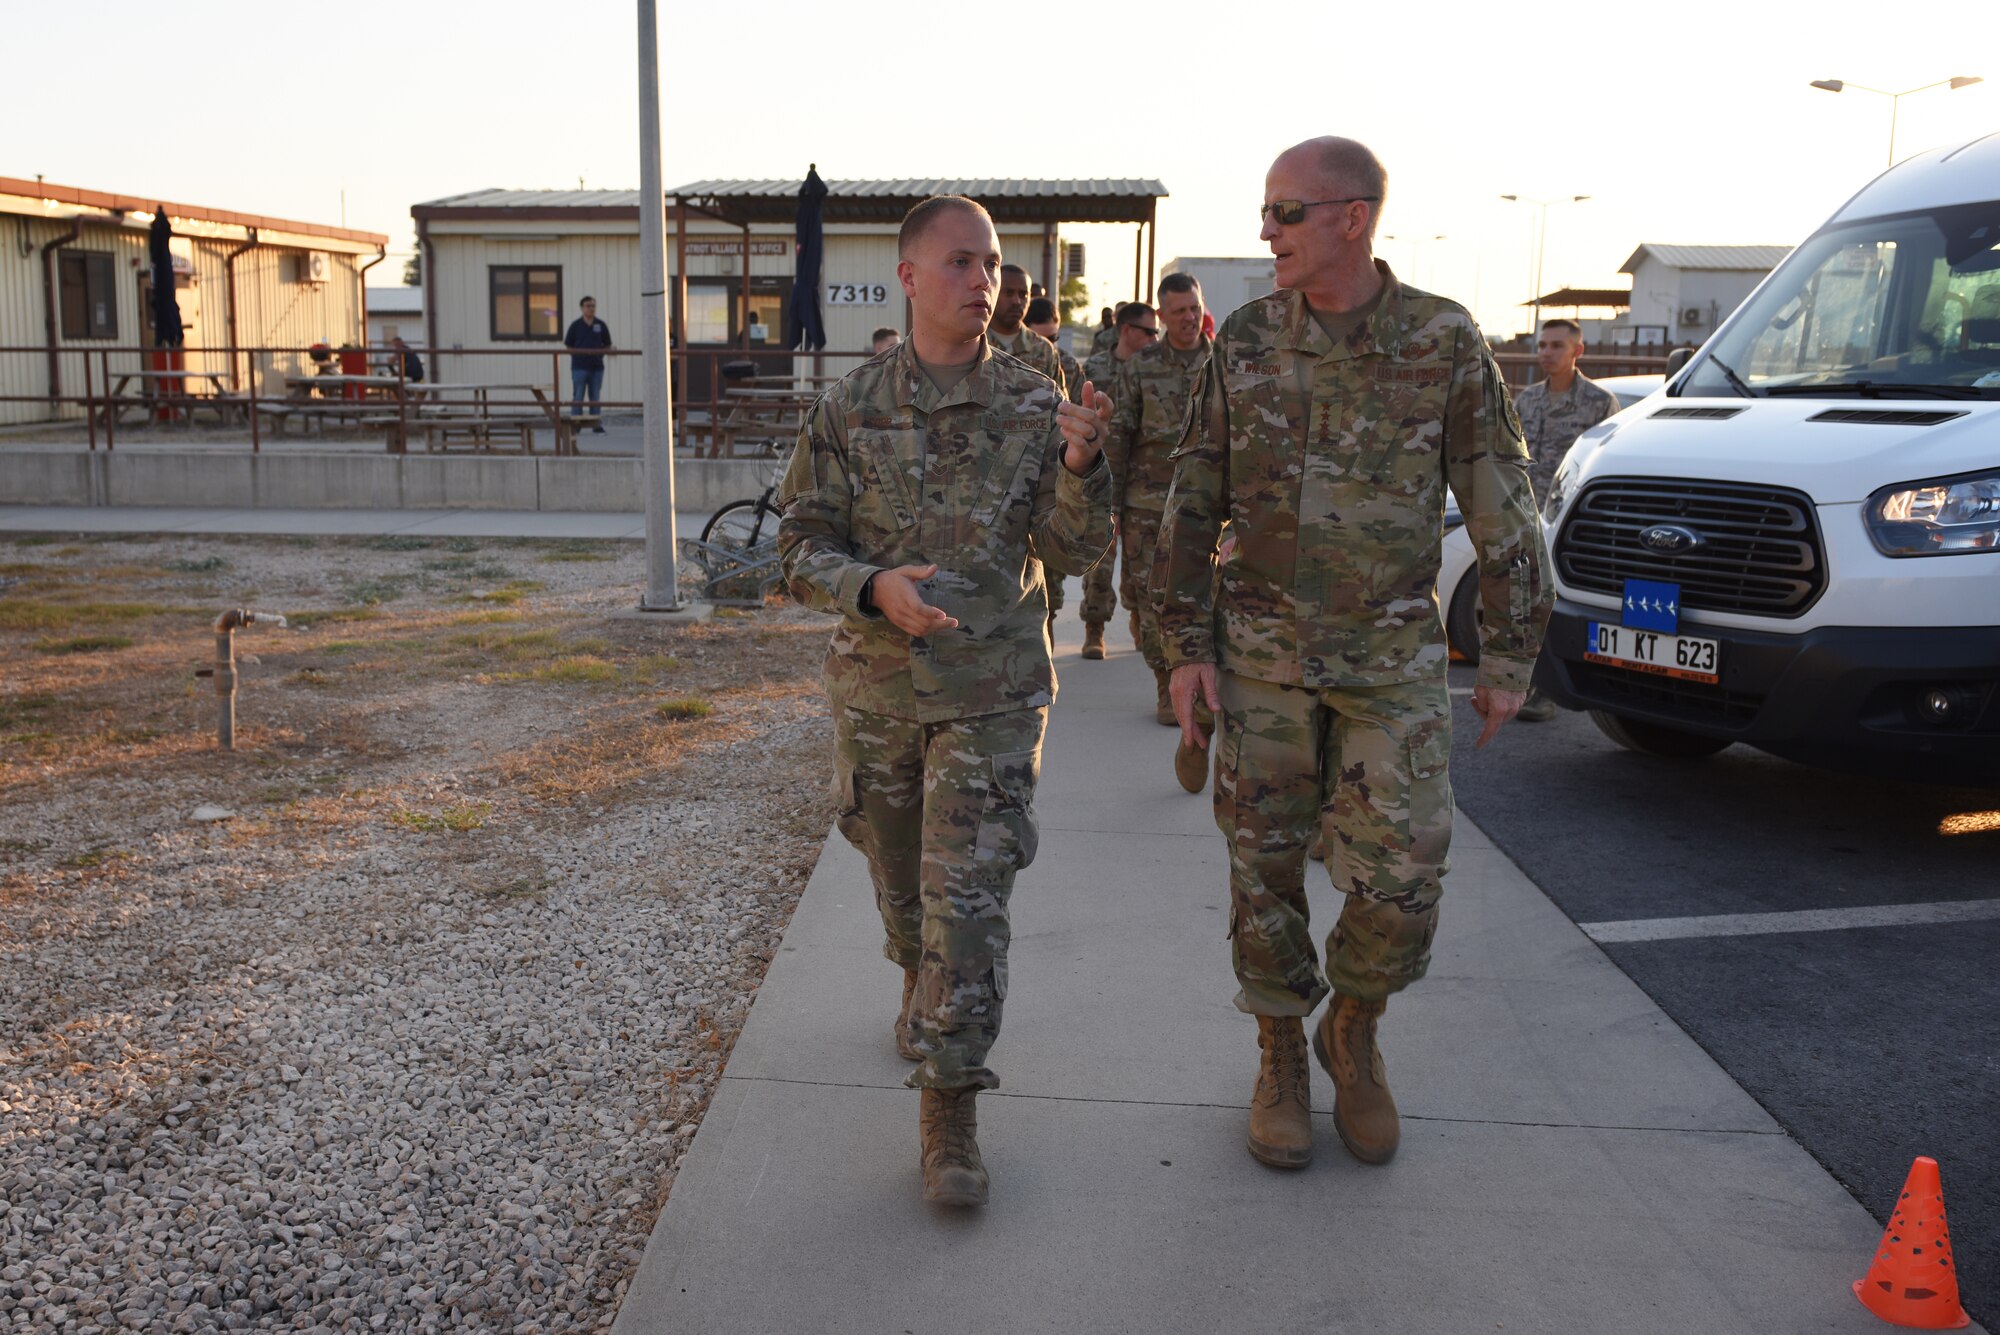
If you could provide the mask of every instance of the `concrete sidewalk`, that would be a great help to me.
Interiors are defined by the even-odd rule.
[[[644,513],[438,509],[289,509],[237,507],[0,506],[0,533],[162,533],[256,535],[371,536],[397,534],[420,536],[523,537],[559,539],[644,539]],[[709,515],[683,512],[676,519],[679,537],[698,538]]]
[[[1016,886],[1008,1015],[992,1060],[1004,1087],[980,1100],[981,1140],[994,1191],[983,1212],[936,1212],[919,1197],[917,1104],[889,1038],[901,975],[884,959],[864,863],[841,839],[830,839],[678,1178],[617,1322],[616,1332],[1157,1332],[1241,1330],[1392,1332],[1871,1332],[1883,1329],[1852,1297],[1880,1226],[1461,815],[1432,972],[1392,1004],[1381,1028],[1385,1055],[1406,1121],[1400,1157],[1380,1169],[1350,1159],[1330,1129],[1331,1082],[1314,1066],[1316,1163],[1295,1174],[1260,1167],[1242,1146],[1257,1057],[1254,1022],[1231,1006],[1224,851],[1207,798],[1183,795],[1169,773],[1173,734],[1152,722],[1150,681],[1130,648],[1103,663],[1081,663],[1073,611],[1057,646],[1063,691],[1051,721],[1039,801],[1041,853]],[[1338,906],[1323,872],[1309,869],[1321,936]]]

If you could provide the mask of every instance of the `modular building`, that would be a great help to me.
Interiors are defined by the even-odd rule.
[[[638,191],[485,190],[422,203],[412,209],[423,255],[425,344],[435,349],[449,379],[553,381],[561,393],[568,371],[558,349],[583,296],[593,296],[617,346],[635,347],[640,284]],[[994,216],[1004,255],[1053,293],[1061,282],[1062,223],[1107,222],[1151,228],[1164,187],[1151,180],[827,180],[820,301],[829,354],[864,352],[876,327],[907,328],[906,304],[896,274],[896,236],[903,213],[930,194],[963,194],[979,200]],[[671,328],[678,348],[712,364],[727,356],[758,362],[765,372],[810,365],[811,358],[792,359],[786,310],[795,269],[794,231],[799,181],[795,180],[707,180],[678,187],[664,196]],[[604,392],[607,400],[637,400],[641,393],[638,359],[612,359]],[[452,358],[453,349],[519,349],[518,355]],[[845,370],[851,358],[827,369]]]
[[[305,370],[306,355],[232,356],[231,349],[359,345],[365,340],[363,272],[383,257],[388,238],[375,233],[0,176],[0,222],[9,243],[0,250],[0,424],[80,417],[82,406],[55,400],[84,394],[87,383],[102,393],[101,375],[139,369],[153,340],[148,228],[162,208],[172,226],[176,296],[185,332],[178,365],[217,373],[233,391],[283,394],[282,377]]]

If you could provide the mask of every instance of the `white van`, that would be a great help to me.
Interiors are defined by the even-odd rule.
[[[1800,762],[1929,781],[2000,785],[2000,133],[1900,163],[1869,184],[1783,262],[1671,379],[1665,391],[1583,434],[1558,474],[1543,505],[1558,599],[1536,683],[1561,704],[1589,711],[1605,733],[1627,748],[1697,758],[1739,741]]]

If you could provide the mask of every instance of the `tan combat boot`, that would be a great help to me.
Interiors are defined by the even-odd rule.
[[[1376,1023],[1386,1006],[1384,1001],[1367,1002],[1351,996],[1335,994],[1314,1034],[1315,1055],[1336,1084],[1334,1125],[1344,1144],[1357,1159],[1370,1164],[1384,1164],[1394,1156],[1399,1143],[1399,1118],[1376,1043]]]
[[[1309,1084],[1302,1021],[1296,1017],[1258,1017],[1259,1039],[1262,1055],[1250,1113],[1247,1146],[1252,1156],[1268,1166],[1297,1169],[1310,1163],[1312,1153]]]
[[[1081,651],[1081,658],[1088,660],[1103,660],[1106,656],[1103,623],[1085,622],[1085,636]]]
[[[990,1183],[976,1141],[977,1124],[974,1102],[978,1090],[975,1085],[955,1090],[923,1088],[920,1118],[924,1198],[930,1203],[957,1206],[984,1205]]]
[[[1169,675],[1165,670],[1155,669],[1154,674],[1156,682],[1156,721],[1164,726],[1178,727],[1178,721],[1174,712],[1169,691]]]
[[[899,1055],[908,1061],[921,1061],[921,1055],[914,1047],[914,1037],[910,1026],[911,1006],[917,982],[917,970],[905,968],[902,996],[898,1019],[894,1028],[895,1047]]]

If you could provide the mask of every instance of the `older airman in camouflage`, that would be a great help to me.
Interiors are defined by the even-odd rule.
[[[1156,681],[1156,721],[1171,727],[1176,720],[1167,692],[1167,670],[1150,591],[1155,547],[1173,476],[1173,452],[1179,443],[1189,401],[1209,352],[1209,341],[1200,333],[1203,305],[1199,285],[1191,275],[1176,272],[1162,279],[1156,319],[1167,337],[1150,339],[1121,363],[1111,394],[1115,409],[1105,450],[1113,472],[1113,501],[1122,559],[1120,589],[1126,607],[1136,619],[1138,646]]]
[[[1102,660],[1105,655],[1103,630],[1118,606],[1113,581],[1114,561],[1109,554],[1081,577],[1085,594],[1080,612],[1086,632],[1080,656],[1087,660]],[[1062,368],[1062,378],[1072,402],[1080,402],[1086,378],[1078,361],[1056,341],[1061,329],[1056,305],[1046,297],[1034,297],[1029,303],[1023,325],[1054,347]],[[1051,622],[1064,605],[1066,578],[1056,574],[1048,579]]]
[[[1091,408],[1064,402],[1053,381],[989,347],[983,337],[1000,259],[991,219],[975,202],[951,195],[920,203],[904,220],[898,274],[913,309],[911,338],[853,370],[819,400],[802,429],[782,486],[781,561],[791,590],[807,606],[840,614],[824,669],[837,727],[833,791],[839,830],[867,857],[886,934],[885,954],[906,971],[896,1046],[917,1065],[908,1082],[922,1091],[922,1162],[926,1199],[951,1204],[983,1203],[988,1183],[977,1149],[973,1095],[998,1083],[986,1062],[1007,992],[1008,902],[1014,876],[1037,851],[1032,805],[1046,714],[1054,693],[1042,568],[1081,573],[1110,543],[1109,473],[1099,453],[1109,402],[1095,394]]]
[[[1335,1126],[1351,1153],[1371,1163],[1394,1155],[1400,1131],[1374,1032],[1387,999],[1426,971],[1450,837],[1448,655],[1435,595],[1446,488],[1457,498],[1478,553],[1485,621],[1474,707],[1483,717],[1482,746],[1521,704],[1552,599],[1519,425],[1489,350],[1463,307],[1401,283],[1370,251],[1387,175],[1364,145],[1332,138],[1305,142],[1281,155],[1267,173],[1262,235],[1274,253],[1279,291],[1243,306],[1222,321],[1179,454],[1159,549],[1156,595],[1177,713],[1189,744],[1206,744],[1194,716],[1198,697],[1217,711],[1215,813],[1229,848],[1236,1005],[1258,1017],[1263,1057],[1250,1113],[1249,1150],[1267,1164],[1301,1166],[1312,1154],[1302,1020],[1333,994],[1312,1046],[1335,1083]],[[1321,969],[1310,931],[1302,874],[1314,829],[1323,829],[1334,883],[1347,894]],[[1226,520],[1238,540],[1215,569],[1218,530]]]

